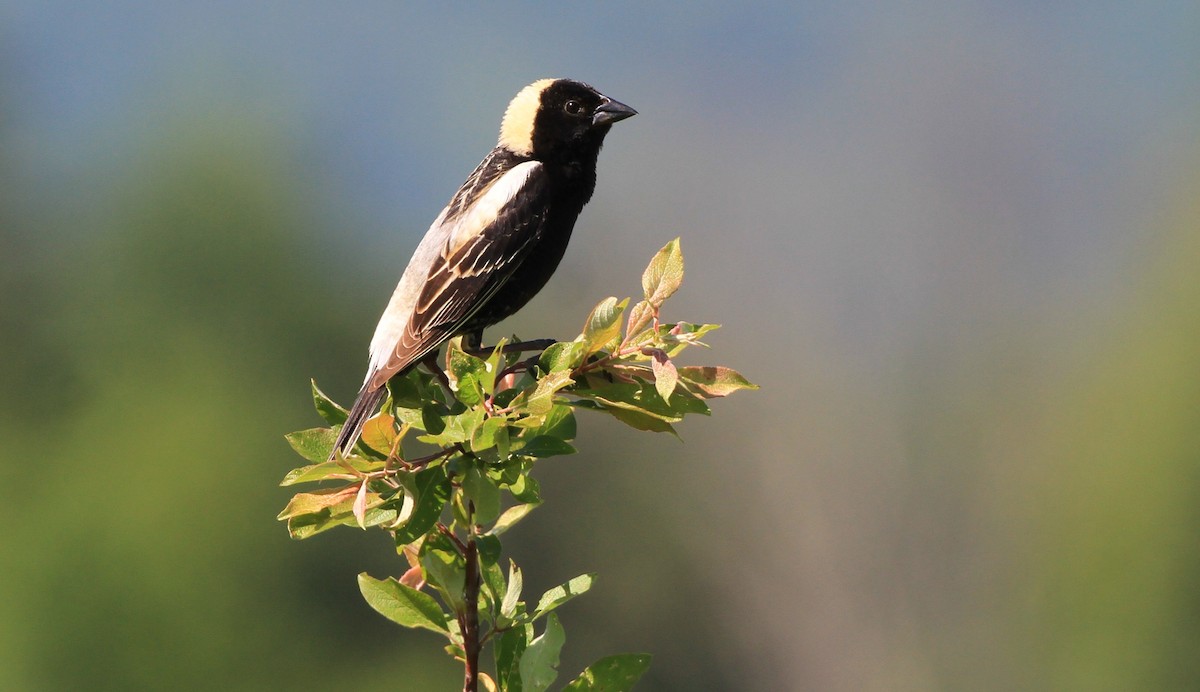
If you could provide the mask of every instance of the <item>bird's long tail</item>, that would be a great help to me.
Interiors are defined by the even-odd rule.
[[[343,455],[347,455],[357,441],[364,423],[375,414],[386,393],[386,386],[379,386],[373,389],[369,389],[369,382],[360,391],[337,438],[329,459],[332,462],[339,451]]]

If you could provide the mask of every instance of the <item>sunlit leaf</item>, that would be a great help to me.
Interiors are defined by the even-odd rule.
[[[476,406],[483,401],[485,394],[485,387],[484,382],[490,380],[494,377],[494,372],[489,374],[487,362],[463,351],[459,346],[460,340],[456,339],[447,346],[447,358],[449,362],[449,373],[451,377],[451,386],[454,390],[456,398],[468,406]]]
[[[621,408],[636,411],[659,418],[667,422],[676,422],[682,419],[685,414],[691,413],[708,414],[709,410],[706,404],[701,400],[683,392],[678,396],[673,396],[669,403],[659,394],[654,385],[645,383],[630,384],[617,382],[590,389],[578,389],[571,391],[574,395],[597,401],[610,407]]]
[[[365,480],[361,482],[352,507],[352,513],[358,522],[360,528],[366,529],[365,517],[368,501],[368,484]]]
[[[585,355],[604,349],[618,340],[621,332],[621,324],[624,311],[628,304],[628,298],[619,302],[615,297],[608,297],[601,301],[593,310],[586,321],[581,337],[585,347]]]
[[[650,325],[654,317],[655,310],[653,306],[644,300],[636,303],[630,311],[626,331],[626,335],[629,339],[634,337],[645,328]]]
[[[677,370],[674,364],[664,352],[658,349],[654,349],[653,358],[651,362],[656,390],[665,402],[669,403],[671,395],[674,391],[679,379]]]
[[[523,503],[532,504],[536,505],[541,503],[540,490],[540,485],[536,479],[527,474],[523,474],[508,488],[515,499]]]
[[[359,573],[358,578],[359,588],[366,602],[375,610],[393,622],[409,628],[422,628],[443,634],[448,634],[448,616],[442,610],[433,597],[389,578],[381,580],[374,579],[365,573]]]
[[[443,466],[437,465],[419,472],[410,480],[411,486],[406,488],[416,500],[412,514],[404,525],[396,530],[395,537],[397,546],[403,546],[416,540],[427,533],[437,522],[449,497],[451,488]]]
[[[515,401],[513,405],[532,415],[544,415],[551,410],[555,393],[564,388],[573,384],[569,371],[557,371],[549,374],[541,378],[538,382],[532,393],[524,394]]]
[[[571,406],[561,403],[556,403],[547,414],[534,435],[541,436],[548,436],[563,440],[573,440],[576,435],[576,423]]]
[[[585,574],[576,577],[561,585],[553,588],[543,594],[532,614],[532,619],[537,619],[550,613],[566,602],[588,591],[594,583],[596,574]]]
[[[456,610],[462,605],[466,574],[465,560],[456,547],[449,538],[440,533],[434,533],[427,537],[421,548],[420,559],[427,581],[438,589]]]
[[[503,569],[497,562],[482,562],[480,568],[482,589],[492,605],[493,615],[499,615],[501,602],[508,588],[505,579]]]
[[[470,440],[476,430],[482,423],[487,413],[481,408],[467,410],[459,414],[448,415],[442,418],[442,429],[436,434],[428,434],[420,436],[416,439],[429,444],[443,447]]]
[[[467,496],[473,503],[475,512],[473,518],[474,524],[486,524],[496,519],[500,511],[500,491],[496,484],[484,473],[475,467],[468,470],[462,481],[462,487]]]
[[[563,688],[564,692],[628,692],[649,668],[652,656],[645,654],[630,654],[626,653],[605,657],[585,669],[581,675]]]
[[[545,631],[530,642],[520,660],[519,669],[523,692],[545,692],[557,677],[560,653],[565,640],[565,633],[556,616],[552,614],[547,619]]]
[[[569,371],[582,364],[586,348],[586,344],[581,341],[570,341],[568,342],[558,342],[545,349],[539,359],[539,369],[545,373],[553,373],[565,370]]]
[[[316,384],[314,378],[311,382],[312,395],[315,407],[318,413],[326,423],[332,426],[343,424],[347,418],[348,414],[347,410],[334,402],[321,391]]]
[[[392,449],[396,441],[397,433],[394,416],[382,413],[367,420],[363,425],[360,435],[361,442],[384,455],[388,454]]]
[[[686,387],[701,396],[708,398],[723,397],[735,391],[742,389],[757,390],[759,387],[745,379],[741,374],[730,368],[719,366],[686,366],[679,369],[679,375]]]
[[[368,473],[383,468],[385,462],[365,459],[358,457],[352,457],[341,462],[324,462],[294,469],[287,474],[280,485],[285,486],[308,482],[315,482],[325,480],[341,480],[348,481],[354,479],[358,476],[346,468],[347,465],[359,472]]]
[[[497,536],[501,535],[511,528],[537,507],[539,503],[538,502],[515,505],[503,511],[488,533]]]
[[[640,411],[622,408],[611,407],[602,409],[621,422],[637,430],[652,432],[663,432],[670,433],[678,439],[681,439],[671,423],[667,422],[661,418],[649,415]]]
[[[507,427],[508,423],[507,419],[501,416],[485,419],[475,430],[470,441],[471,451],[479,453],[494,447],[498,448],[498,453],[501,458],[508,456],[509,438]]]
[[[510,560],[510,565],[506,591],[503,596],[500,610],[501,614],[510,619],[516,616],[521,593],[523,588],[523,577],[521,571],[514,562]]]
[[[285,438],[293,449],[303,457],[311,462],[320,463],[328,460],[336,439],[336,432],[329,428],[314,428],[286,434]]]
[[[520,661],[527,647],[528,642],[533,630],[531,625],[523,625],[511,628],[501,633],[494,644],[494,655],[496,666],[498,684],[505,690],[521,690]]]
[[[642,285],[646,301],[655,308],[659,307],[668,298],[675,292],[682,283],[684,271],[684,262],[678,237],[663,247],[652,259],[642,277]]]

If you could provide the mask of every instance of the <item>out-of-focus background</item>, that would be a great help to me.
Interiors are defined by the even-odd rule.
[[[506,540],[536,591],[588,570],[601,574],[596,590],[561,611],[568,635],[563,680],[597,657],[623,650],[656,654],[644,690],[1190,690],[1200,685],[1200,7],[1194,2],[640,4],[403,5],[399,3],[71,2],[10,0],[0,8],[0,690],[454,689],[460,675],[431,636],[394,629],[360,602],[353,575],[403,570],[382,536],[344,529],[296,544],[273,518],[290,494],[275,484],[297,462],[281,435],[320,423],[309,402],[308,377],[345,402],[359,384],[372,327],[419,236],[493,142],[504,106],[524,84],[547,75],[582,78],[641,112],[613,130],[600,163],[600,184],[553,283],[525,312],[490,334],[571,338],[600,297],[636,294],[644,263],[667,239],[682,235],[688,275],[667,316],[725,324],[689,362],[731,364],[764,388],[715,403],[714,417],[681,424],[682,443],[581,414],[580,455],[542,463],[545,506]]]

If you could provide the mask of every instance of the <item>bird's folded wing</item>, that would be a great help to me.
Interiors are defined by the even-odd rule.
[[[502,175],[459,214],[449,219],[445,213],[439,221],[442,227],[429,230],[447,239],[439,252],[432,254],[431,266],[411,305],[389,306],[389,313],[396,307],[402,314],[386,314],[383,319],[406,320],[393,347],[386,353],[372,353],[372,369],[367,381],[369,388],[380,387],[395,374],[424,357],[453,335],[504,285],[527,255],[543,225],[546,206],[541,198],[548,193],[545,175],[541,163],[529,161],[518,165]]]

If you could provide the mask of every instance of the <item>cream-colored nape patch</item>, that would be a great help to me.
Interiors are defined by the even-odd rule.
[[[520,91],[510,103],[505,112],[500,131],[499,144],[520,155],[527,156],[531,154],[533,149],[532,134],[535,119],[540,103],[541,94],[556,79],[543,79],[534,82]]]

